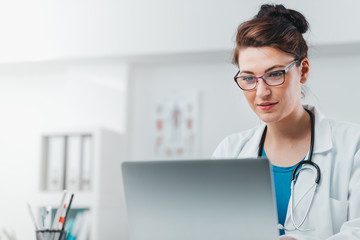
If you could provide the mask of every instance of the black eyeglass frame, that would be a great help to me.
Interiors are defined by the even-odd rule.
[[[283,72],[283,81],[281,83],[273,85],[270,85],[264,78],[264,76],[268,74],[272,73],[274,72],[266,73],[259,77],[253,77],[256,79],[256,83],[254,87],[250,89],[244,89],[238,84],[237,79],[241,77],[239,77],[240,69],[234,77],[234,80],[236,84],[240,89],[244,91],[248,91],[252,90],[256,88],[258,84],[258,79],[262,79],[268,86],[277,86],[282,85],[285,81],[285,75],[297,62],[301,60],[300,58],[296,60],[286,68],[283,70],[273,71],[276,72]]]

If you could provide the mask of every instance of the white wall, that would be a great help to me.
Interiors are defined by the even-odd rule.
[[[125,132],[126,92],[127,69],[122,63],[114,62],[110,64],[102,62],[79,64],[52,63],[21,65],[9,65],[0,67],[0,107],[1,111],[0,138],[0,187],[1,191],[0,210],[1,214],[0,221],[0,229],[14,230],[19,239],[35,239],[34,229],[25,203],[32,200],[40,188],[40,172],[41,150],[40,140],[42,132],[51,130],[56,131],[63,128],[78,126],[84,127],[89,126],[95,127],[100,126],[109,128],[121,132]]]
[[[320,107],[323,113],[330,118],[360,124],[359,100],[360,84],[360,78],[357,73],[360,67],[360,54],[355,55],[335,56],[321,57],[310,59],[311,67],[311,71],[310,78],[308,82],[308,85],[314,95],[309,95],[309,101],[313,102]]]
[[[233,47],[233,38],[237,25],[244,20],[251,18],[257,12],[259,7],[265,1],[259,0],[225,0],[221,1],[211,0],[181,0],[176,1],[158,0],[145,1],[141,0],[61,0],[14,0],[0,2],[0,27],[2,35],[0,42],[0,62],[37,60],[42,59],[59,59],[150,54],[223,50],[227,50]],[[318,0],[288,1],[275,0],[270,2],[283,3],[304,13],[311,24],[311,30],[309,36],[310,43],[322,44],[344,42],[360,42],[360,33],[353,28],[360,20],[358,12],[360,8],[360,2],[356,0],[343,0],[340,5],[337,1]]]
[[[61,95],[65,92],[64,85],[61,81],[63,74],[62,68],[41,68],[36,70],[30,69],[19,71],[2,71],[0,75],[1,76],[0,99],[1,119],[0,130],[1,134],[0,141],[1,150],[0,161],[0,187],[2,194],[0,208],[1,215],[0,222],[0,228],[13,229],[20,238],[26,239],[24,233],[33,235],[33,230],[26,206],[26,201],[30,198],[32,198],[38,187],[39,160],[40,152],[39,133],[42,126],[58,123],[58,119],[62,119],[62,115],[64,111],[64,107]]]

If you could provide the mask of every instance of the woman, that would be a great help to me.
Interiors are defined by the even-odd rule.
[[[302,35],[308,28],[308,23],[301,13],[286,8],[282,5],[263,5],[257,15],[252,19],[241,24],[238,29],[233,61],[240,68],[234,79],[241,89],[248,103],[254,112],[265,124],[243,132],[229,136],[222,141],[213,154],[213,158],[241,158],[261,156],[268,158],[272,166],[280,234],[284,240],[290,237],[297,239],[360,239],[360,127],[327,119],[318,110],[311,106],[303,106],[301,102],[302,88],[309,76],[309,62],[307,56],[308,47]],[[294,177],[294,191],[291,195],[291,183],[292,173],[300,161]]]

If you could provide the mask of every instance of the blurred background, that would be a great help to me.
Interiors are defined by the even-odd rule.
[[[75,186],[74,208],[91,211],[87,239],[126,239],[126,215],[124,211],[120,166],[122,161],[164,159],[209,158],[217,145],[226,135],[252,127],[260,122],[252,112],[232,79],[238,69],[230,63],[237,25],[254,16],[264,1],[252,0],[192,0],[79,0],[75,1],[37,0],[0,0],[0,107],[1,111],[0,130],[0,236],[7,240],[2,230],[14,233],[21,240],[35,239],[34,227],[25,204],[30,202],[38,220],[41,206],[49,205],[56,208],[61,198],[61,191],[66,185],[51,191],[46,182],[51,177],[49,171],[49,138],[61,135],[65,142],[73,135],[92,137],[90,169],[91,187],[86,190]],[[310,47],[309,54],[311,69],[307,95],[304,102],[316,105],[328,117],[360,124],[359,106],[360,32],[358,28],[360,24],[360,2],[356,0],[346,0],[339,2],[320,0],[289,1],[271,1],[281,3],[304,14],[310,24],[310,31],[304,35]]]

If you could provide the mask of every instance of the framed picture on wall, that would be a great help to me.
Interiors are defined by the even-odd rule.
[[[157,96],[155,102],[153,110],[154,116],[152,120],[153,124],[153,157],[156,159],[186,159],[199,157],[199,94],[195,90],[190,92],[182,92],[170,94],[163,96]]]

